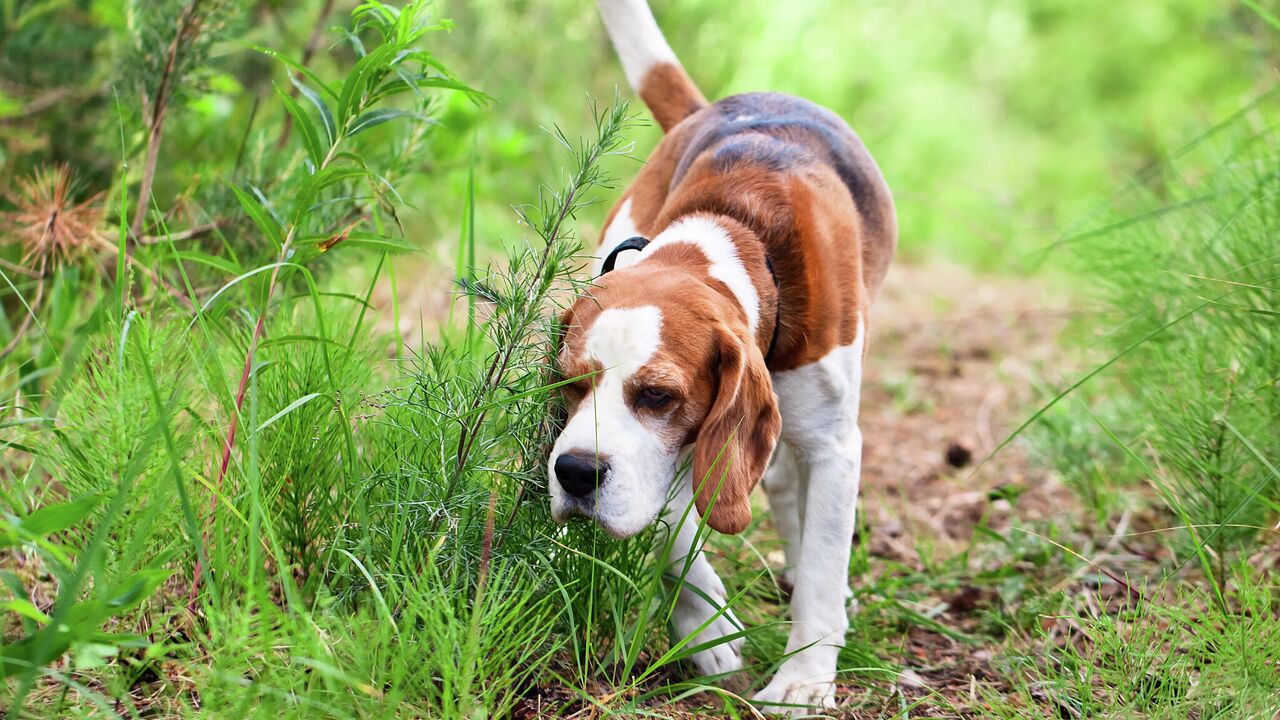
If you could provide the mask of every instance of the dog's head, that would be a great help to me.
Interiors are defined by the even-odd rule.
[[[567,422],[548,459],[553,516],[560,522],[577,513],[592,518],[614,537],[634,536],[655,520],[666,502],[668,487],[686,448],[692,451],[692,474],[697,508],[712,528],[728,534],[742,531],[752,519],[748,496],[765,471],[781,428],[777,404],[765,363],[742,309],[693,271],[682,270],[679,265],[646,262],[606,274],[566,312],[563,318],[564,335],[558,360],[561,375],[572,382],[563,387],[568,413]]]

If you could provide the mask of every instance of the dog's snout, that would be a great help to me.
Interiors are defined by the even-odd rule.
[[[562,488],[572,496],[580,498],[585,497],[595,491],[601,483],[608,470],[608,464],[601,457],[564,453],[557,458],[554,466],[556,478]]]

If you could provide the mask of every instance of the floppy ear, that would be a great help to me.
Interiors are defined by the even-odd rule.
[[[712,529],[728,534],[741,533],[752,519],[749,496],[767,468],[779,434],[781,425],[776,398],[763,357],[754,343],[743,341],[724,328],[720,340],[718,393],[696,437],[693,458],[692,478],[697,508]]]

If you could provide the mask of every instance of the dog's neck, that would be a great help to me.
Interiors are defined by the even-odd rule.
[[[652,240],[643,252],[643,261],[676,265],[682,262],[680,253],[662,251],[666,247],[693,246],[709,261],[708,284],[744,313],[762,355],[767,362],[776,345],[779,327],[782,320],[779,281],[764,246],[754,232],[732,216],[701,212],[678,217]]]

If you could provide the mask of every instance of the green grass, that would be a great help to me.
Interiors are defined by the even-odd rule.
[[[1275,713],[1279,675],[1270,659],[1278,644],[1274,567],[1257,563],[1273,551],[1280,503],[1278,386],[1280,345],[1275,318],[1280,316],[1280,258],[1276,244],[1276,128],[1270,119],[1275,97],[1270,93],[1202,136],[1116,195],[1094,229],[1064,237],[1055,252],[1070,254],[1102,311],[1087,317],[1086,337],[1094,352],[1108,358],[1039,411],[1036,442],[1101,519],[1132,510],[1151,515],[1164,561],[1137,580],[1143,596],[1120,603],[1079,605],[1066,618],[1072,630],[1040,643],[1049,655],[1016,656],[1017,693],[995,704],[1009,717],[1033,717],[1046,702],[1071,715],[1085,717],[1268,717]],[[1056,404],[1073,391],[1076,404]]]
[[[15,482],[7,490],[16,567],[36,566],[34,577],[9,576],[10,611],[25,618],[7,637],[8,706],[39,715],[87,714],[120,703],[126,713],[200,712],[222,717],[385,715],[393,710],[434,717],[502,716],[528,690],[551,681],[582,688],[605,679],[648,692],[670,683],[657,677],[692,651],[682,639],[667,645],[666,626],[674,599],[663,565],[645,562],[655,537],[620,544],[581,524],[557,532],[546,513],[544,467],[551,426],[550,319],[578,262],[573,220],[611,180],[600,168],[601,158],[624,151],[633,119],[622,102],[600,112],[593,136],[579,144],[557,134],[571,165],[560,187],[548,187],[518,217],[536,238],[489,271],[467,268],[468,315],[484,306],[484,326],[444,327],[440,339],[390,363],[378,357],[368,300],[398,241],[394,228],[401,203],[394,183],[421,137],[412,129],[395,136],[399,153],[362,140],[373,121],[428,124],[435,91],[469,92],[419,48],[428,15],[421,5],[392,9],[372,2],[352,13],[360,56],[347,76],[330,82],[308,72],[299,100],[276,94],[292,124],[293,149],[265,164],[263,179],[226,180],[240,219],[217,229],[225,252],[181,249],[156,215],[161,241],[138,248],[133,258],[169,274],[190,299],[149,286],[145,313],[136,294],[82,283],[73,291],[98,303],[76,323],[58,322],[77,356],[47,372],[18,375],[12,389],[58,419],[20,416],[4,425],[24,454],[10,466]],[[373,268],[354,291],[324,290],[315,281],[333,253]],[[31,312],[59,321],[66,283],[94,260],[88,253],[67,258],[48,300]],[[62,498],[106,498],[101,511],[47,527]],[[38,336],[11,336],[33,354],[56,342],[41,319]],[[58,593],[51,614],[17,599],[43,589]],[[463,232],[458,257],[474,263],[474,236]],[[102,634],[103,621],[126,628],[146,631]],[[269,124],[252,132],[249,141],[278,132]],[[407,100],[385,108],[377,106],[398,91]],[[59,530],[60,545],[34,539]]]
[[[1263,579],[1244,562],[1230,569],[1234,591],[1230,609],[1218,609],[1211,594],[1189,585],[1159,587],[1155,598],[1117,604],[1102,611],[1079,606],[1062,615],[1052,627],[1062,634],[1039,643],[1043,650],[1033,655],[1012,653],[1007,660],[1015,690],[1003,696],[986,698],[992,717],[1024,718],[1043,717],[1046,707],[1064,716],[1107,718],[1152,717],[1265,718],[1276,713],[1280,681],[1273,658],[1280,649],[1280,639],[1274,581]]]

